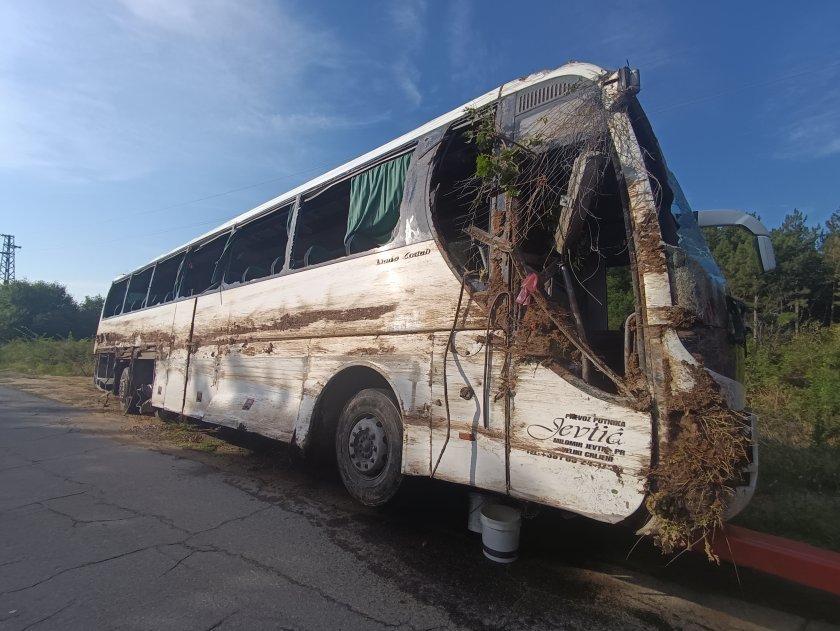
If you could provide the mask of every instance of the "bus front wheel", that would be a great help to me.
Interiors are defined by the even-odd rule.
[[[398,489],[402,479],[401,470],[402,442],[402,418],[397,406],[385,390],[372,388],[360,391],[345,406],[339,418],[336,433],[336,447],[337,463],[344,485],[353,497],[367,506],[377,506],[385,503],[392,498]]]

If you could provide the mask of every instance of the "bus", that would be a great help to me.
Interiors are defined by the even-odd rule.
[[[693,212],[669,168],[638,99],[639,72],[627,67],[613,72],[588,63],[572,63],[512,81],[402,136],[269,201],[112,281],[95,338],[95,384],[118,397],[126,413],[151,411],[254,432],[289,443],[305,454],[326,450],[333,455],[346,488],[356,500],[375,507],[392,499],[404,476],[425,476],[556,508],[603,522],[645,524],[648,533],[682,524],[684,537],[713,511],[715,520],[733,515],[747,503],[756,484],[755,418],[745,410],[743,305],[732,298],[704,240],[700,225],[742,225],[753,232],[764,269],[775,265],[766,230],[756,219],[736,211]],[[697,449],[719,455],[719,462],[692,458]]]

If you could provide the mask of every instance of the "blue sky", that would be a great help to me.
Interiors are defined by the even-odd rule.
[[[0,5],[0,232],[14,234],[19,245],[16,277],[64,283],[76,297],[106,292],[111,280],[207,230],[510,79],[575,59],[616,68],[628,61],[641,70],[643,103],[668,159],[694,208],[737,208],[758,213],[770,228],[797,206],[816,224],[840,206],[840,3],[814,1],[797,10],[789,3],[629,1],[520,2],[407,0],[403,2],[327,2],[287,0],[133,0],[89,1],[9,0]]]

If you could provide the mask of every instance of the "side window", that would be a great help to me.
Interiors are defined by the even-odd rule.
[[[226,233],[188,252],[181,267],[177,296],[182,297],[197,295],[211,288],[215,267],[221,257],[225,246],[231,233]]]
[[[124,312],[129,312],[137,310],[146,306],[146,300],[152,274],[154,267],[150,267],[145,270],[132,274],[128,286],[127,294],[124,305]]]
[[[185,255],[181,253],[173,257],[157,263],[153,276],[149,293],[148,305],[151,306],[170,301],[174,298],[175,283],[178,271]]]
[[[106,299],[103,311],[103,317],[109,317],[120,314],[122,310],[127,288],[130,279],[126,278],[113,284]]]
[[[376,248],[391,241],[393,232],[399,221],[399,210],[403,195],[407,170],[412,154],[407,153],[377,165],[363,172],[304,199],[298,217],[296,236],[292,253],[292,264],[296,269]]]
[[[345,180],[303,201],[298,216],[295,239],[292,251],[292,267],[300,268],[335,259],[345,255],[344,237],[346,232],[350,195],[350,180]]]
[[[284,269],[288,236],[288,222],[292,206],[286,206],[238,228],[227,246],[223,264],[224,280],[225,284],[245,282],[279,273]],[[217,277],[221,273],[217,270]]]

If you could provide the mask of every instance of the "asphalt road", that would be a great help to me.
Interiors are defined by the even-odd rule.
[[[258,476],[213,466],[194,458],[161,452],[80,429],[84,413],[0,386],[0,626],[1,630],[180,629],[517,629],[824,628],[803,617],[717,595],[699,594],[622,570],[600,571],[566,565],[527,542],[528,526],[523,534],[523,558],[511,565],[497,565],[481,556],[479,538],[466,530],[462,490],[432,481],[409,481],[393,506],[376,510],[359,507],[348,499],[334,473],[285,461]]]

